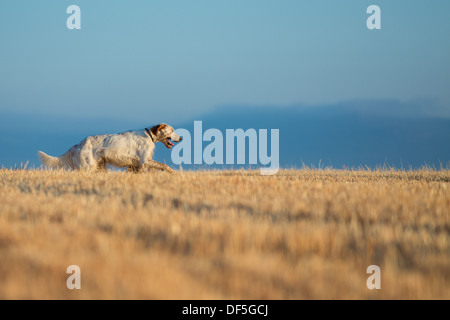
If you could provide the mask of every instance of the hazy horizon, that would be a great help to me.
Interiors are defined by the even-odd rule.
[[[320,165],[335,168],[367,166],[373,168],[384,166],[408,169],[409,167],[418,168],[424,165],[436,168],[448,168],[450,161],[450,150],[447,146],[450,139],[450,118],[433,115],[440,110],[429,101],[420,100],[405,102],[390,100],[362,100],[343,102],[329,105],[278,107],[260,106],[224,106],[211,112],[190,117],[182,122],[165,122],[175,127],[187,129],[193,135],[193,121],[203,121],[203,132],[209,128],[216,128],[224,133],[226,129],[280,129],[280,168],[301,167],[305,165],[316,167]],[[131,120],[109,117],[85,119],[81,116],[71,117],[56,115],[28,114],[7,112],[0,120],[0,166],[15,167],[28,162],[30,167],[40,167],[36,152],[40,150],[54,156],[59,156],[89,135],[121,132],[153,126],[160,122],[153,119],[138,118]],[[171,152],[162,145],[156,144],[155,159],[175,167],[171,160]],[[184,169],[207,169],[207,165],[184,165]],[[222,166],[214,164],[213,168],[247,168],[249,165]],[[210,143],[204,141],[203,148]],[[408,115],[404,116],[405,110],[409,110]]]

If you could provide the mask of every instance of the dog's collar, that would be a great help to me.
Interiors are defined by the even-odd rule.
[[[156,142],[156,136],[147,128],[145,128],[145,130],[146,132],[154,143]]]

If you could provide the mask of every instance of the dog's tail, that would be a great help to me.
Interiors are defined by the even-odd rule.
[[[54,169],[58,169],[63,168],[63,163],[59,157],[56,157],[50,156],[41,151],[38,151],[38,156],[40,157],[42,164],[44,164],[46,167]]]

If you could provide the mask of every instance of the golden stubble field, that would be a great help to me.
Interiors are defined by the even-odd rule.
[[[173,175],[158,172],[141,174],[119,172],[97,173],[0,169],[0,299],[450,299],[450,171],[403,171],[283,170],[274,176],[260,176],[258,171],[225,171],[183,172]],[[78,265],[81,269],[81,290],[69,290],[66,286],[68,265]],[[379,265],[381,272],[381,290],[369,290],[366,286],[368,265]]]

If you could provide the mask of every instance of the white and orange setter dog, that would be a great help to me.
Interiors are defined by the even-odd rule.
[[[43,164],[49,168],[96,171],[105,170],[107,164],[118,167],[128,167],[129,171],[139,172],[153,168],[173,173],[174,172],[168,165],[152,160],[153,151],[157,142],[162,142],[170,150],[175,144],[171,141],[179,142],[183,139],[174,132],[174,128],[168,125],[163,123],[148,129],[133,131],[128,131],[123,133],[115,134],[96,135],[88,137],[59,157],[52,157],[40,151],[38,153]]]

